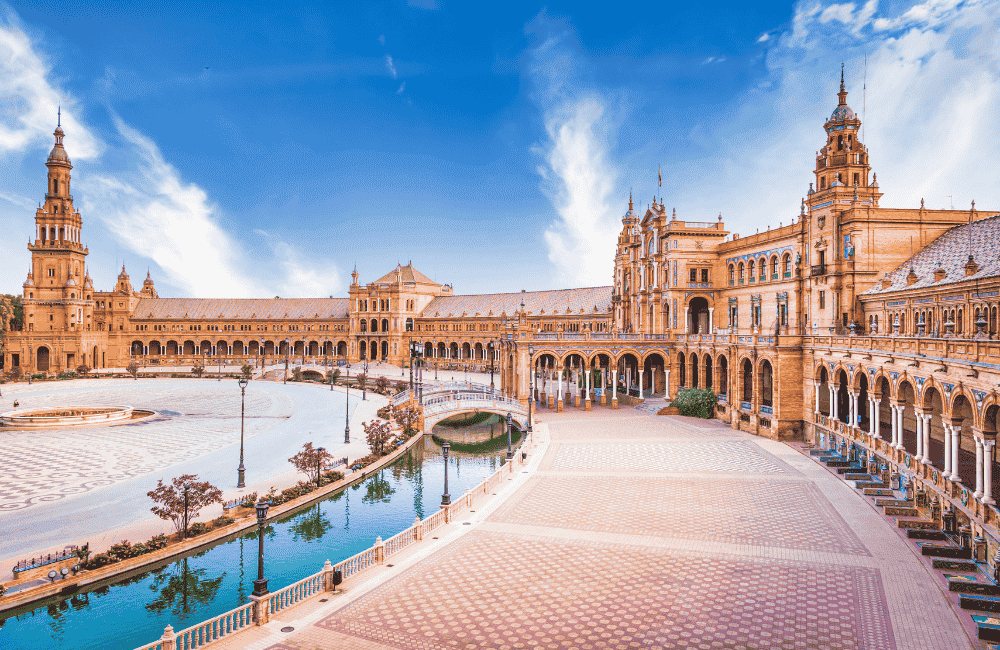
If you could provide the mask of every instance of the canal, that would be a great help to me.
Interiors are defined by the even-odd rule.
[[[70,597],[45,600],[34,609],[0,620],[0,649],[15,650],[62,648],[131,648],[158,639],[167,623],[180,630],[248,602],[256,572],[256,533],[249,533],[129,579]],[[271,523],[265,531],[265,572],[272,592],[319,570],[327,558],[335,563],[372,546],[377,535],[385,539],[410,526],[418,515],[421,519],[439,509],[443,478],[441,447],[427,435],[396,462],[359,483],[304,510]],[[455,498],[482,481],[500,467],[506,448],[453,454],[449,459],[449,491]]]

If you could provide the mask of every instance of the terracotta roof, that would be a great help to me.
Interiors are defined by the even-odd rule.
[[[374,282],[374,284],[393,283],[397,282],[396,273],[399,272],[402,283],[414,283],[438,285],[439,284],[412,266],[412,261],[406,265],[397,264],[397,267]]]
[[[604,314],[609,311],[611,303],[612,286],[544,291],[469,295],[442,296],[434,298],[422,312],[422,317],[477,316],[499,316],[502,312],[511,315],[520,310],[520,304],[523,298],[527,312],[531,315],[548,314],[584,313],[591,314],[595,313]]]
[[[876,295],[904,290],[946,285],[968,280],[973,280],[1000,276],[1000,214],[952,228],[886,276],[892,284],[884,288],[881,280],[865,291],[862,295]],[[966,267],[970,253],[978,267],[977,273],[966,275]],[[934,273],[940,269],[945,270],[945,276],[936,282]],[[909,284],[907,279],[912,269],[916,276],[916,282]]]
[[[162,320],[179,319],[202,320],[218,319],[225,320],[252,320],[256,319],[281,320],[335,319],[348,317],[349,299],[345,298],[200,299],[190,298],[165,298],[145,299],[140,300],[132,316],[133,320]]]

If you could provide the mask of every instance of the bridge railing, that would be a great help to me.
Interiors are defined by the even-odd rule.
[[[373,546],[336,564],[326,563],[322,570],[274,592],[203,622],[176,632],[168,625],[160,639],[140,647],[135,650],[197,650],[223,638],[231,636],[249,627],[266,624],[272,614],[288,609],[319,593],[334,590],[333,574],[339,570],[345,580],[373,566],[384,563],[386,559],[423,540],[426,534],[449,523],[457,513],[471,509],[479,500],[495,493],[504,480],[513,478],[516,469],[527,462],[527,455],[519,453],[499,467],[495,472],[451,504],[440,509],[423,520],[417,519],[413,525],[384,541],[378,538]]]

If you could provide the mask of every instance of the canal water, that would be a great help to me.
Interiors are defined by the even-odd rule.
[[[132,648],[157,639],[169,622],[177,631],[248,602],[256,572],[257,541],[255,531],[132,578],[68,598],[47,600],[31,611],[0,620],[0,649],[13,650],[64,648]],[[416,516],[423,518],[438,510],[443,486],[443,463],[441,449],[428,435],[397,461],[355,485],[300,512],[269,524],[265,533],[265,574],[272,592],[320,570],[327,559],[335,563],[372,546],[377,535],[385,539],[410,526]],[[449,459],[449,491],[455,498],[481,482],[499,467],[506,448],[474,454],[452,453]]]

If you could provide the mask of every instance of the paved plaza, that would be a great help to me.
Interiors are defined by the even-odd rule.
[[[731,430],[716,422],[604,410],[540,414],[550,440],[543,457],[510,485],[507,498],[455,522],[437,543],[348,586],[346,595],[307,603],[283,613],[266,626],[236,636],[220,646],[277,650],[328,648],[758,648],[874,650],[923,648],[933,650],[979,647],[947,596],[943,583],[900,533],[847,484],[790,446]]]
[[[372,394],[363,403],[359,392],[351,391],[352,445],[344,445],[345,399],[344,389],[261,381],[251,382],[246,391],[245,450],[247,489],[236,490],[236,468],[239,460],[240,390],[235,379],[93,379],[4,386],[3,410],[11,409],[14,399],[23,407],[126,405],[157,412],[151,419],[115,426],[91,426],[46,430],[1,430],[4,470],[0,475],[0,562],[56,548],[66,544],[116,542],[125,536],[134,541],[170,526],[150,513],[147,493],[161,477],[165,481],[184,472],[197,474],[223,489],[227,499],[251,491],[266,492],[270,485],[286,486],[302,479],[286,460],[307,441],[327,447],[334,456],[356,458],[368,453],[361,426],[385,400]]]

